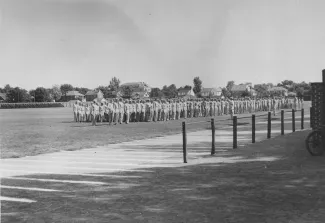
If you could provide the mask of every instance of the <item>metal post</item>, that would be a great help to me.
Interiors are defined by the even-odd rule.
[[[214,118],[212,118],[211,121],[212,137],[212,142],[211,155],[214,155],[215,153],[215,127]]]
[[[255,143],[255,114],[253,114],[252,117],[252,143]]]
[[[268,116],[267,129],[267,138],[270,139],[271,137],[271,112],[268,112]]]
[[[187,144],[186,129],[186,124],[185,122],[186,121],[182,122],[182,126],[183,142],[183,159],[184,163],[187,163]]]
[[[281,135],[284,135],[284,110],[281,110]]]
[[[233,116],[233,149],[236,149],[237,147],[237,116]]]
[[[304,108],[302,108],[301,111],[301,128],[303,131],[304,127]]]
[[[295,111],[296,110],[292,109],[292,132],[295,132]]]

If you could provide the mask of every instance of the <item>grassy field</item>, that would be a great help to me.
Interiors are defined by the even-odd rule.
[[[89,148],[97,146],[102,146],[108,144],[160,136],[168,134],[181,133],[181,121],[177,121],[150,123],[134,123],[111,126],[106,123],[101,123],[97,126],[91,126],[91,123],[77,123],[73,122],[73,114],[71,108],[42,108],[40,109],[30,109],[0,110],[1,124],[0,132],[1,136],[1,158],[18,157],[27,156],[63,150],[75,150],[85,148]],[[204,129],[208,126],[205,124],[191,126],[188,130],[195,130]],[[194,121],[205,120],[201,118]]]
[[[91,123],[77,123],[73,122],[73,114],[71,108],[42,108],[38,109],[24,109],[0,110],[0,124],[1,146],[1,158],[10,158],[35,155],[38,154],[58,151],[63,150],[76,150],[84,148],[90,148],[109,144],[141,139],[161,136],[170,134],[181,133],[181,122],[185,119],[175,121],[151,123],[134,123],[111,126],[106,123],[101,123],[97,126],[91,126]],[[187,125],[187,131],[193,131],[200,130],[209,128],[209,122]],[[187,122],[209,121],[211,118],[196,118],[194,119],[187,119]],[[218,127],[230,124],[230,121],[215,124]],[[229,116],[214,117],[217,120],[229,119]],[[250,116],[248,113],[244,116]]]

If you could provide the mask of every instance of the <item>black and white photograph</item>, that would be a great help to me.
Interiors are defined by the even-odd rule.
[[[0,0],[0,214],[2,223],[138,223],[325,223],[325,0]]]

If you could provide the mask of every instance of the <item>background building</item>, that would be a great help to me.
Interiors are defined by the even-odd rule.
[[[90,90],[92,91],[88,91],[85,96],[86,97],[86,101],[94,101],[92,100],[97,99],[99,101],[104,98],[103,95],[102,91],[100,90]]]
[[[190,96],[194,97],[195,96],[195,92],[194,94],[192,87],[191,89],[186,88],[188,89],[179,89],[177,93],[178,97],[186,97]]]
[[[81,101],[83,100],[85,96],[77,91],[68,91],[66,95],[66,101],[75,100],[81,100]]]
[[[267,90],[269,91],[271,96],[288,96],[288,90],[286,88],[280,87],[273,87]]]
[[[0,102],[5,102],[6,100],[6,94],[4,93],[0,93]]]
[[[201,92],[201,96],[203,97],[216,98],[221,97],[222,93],[222,88],[218,87],[220,88],[203,88]]]
[[[131,82],[127,83],[121,84],[119,90],[122,96],[126,98],[147,98],[150,96],[151,88],[149,85],[143,82]]]
[[[250,96],[254,96],[255,92],[252,86],[252,83],[244,83],[246,84],[234,85],[232,86],[231,90],[230,90],[233,97],[241,97]]]

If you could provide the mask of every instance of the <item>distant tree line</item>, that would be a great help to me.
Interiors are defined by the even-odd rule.
[[[13,87],[8,84],[1,88],[0,86],[0,92],[6,95],[6,102],[10,103],[33,102],[51,102],[56,101],[54,102],[66,101],[68,91],[77,91],[84,95],[92,89],[84,87],[75,87],[70,84],[54,85],[50,88],[38,87],[29,91],[25,89],[18,87]],[[108,86],[99,86],[95,89],[91,90],[100,90],[104,93],[104,98],[108,96],[109,92],[119,90],[120,80],[115,77],[113,77],[110,82]]]
[[[12,103],[27,102],[50,102],[54,101],[58,102],[62,101],[66,101],[66,96],[69,91],[77,91],[84,95],[91,89],[84,87],[75,87],[70,84],[54,85],[50,88],[38,87],[29,91],[19,87],[13,87],[8,84],[1,88],[0,86],[0,93],[6,94],[6,102]],[[306,95],[310,95],[311,91],[311,87],[309,83],[303,82],[299,83],[289,80],[285,80],[275,85],[271,83],[255,84],[253,87],[258,97],[265,97],[270,95],[269,89],[276,86],[285,88],[290,92],[295,92],[299,98]],[[193,86],[187,85],[177,88],[175,84],[165,85],[161,88],[152,88],[150,95],[151,98],[176,98],[179,90],[184,89],[192,90],[199,97],[201,97],[201,92],[203,88],[203,84],[199,77],[195,77],[193,80]],[[123,95],[127,97],[131,97],[132,91],[132,86],[128,86],[120,89],[120,80],[114,76],[107,86],[101,85],[91,90],[101,90],[106,98],[110,97],[112,93],[121,90]],[[226,98],[232,95],[231,89],[235,85],[235,81],[228,81],[227,85],[222,88],[222,93]],[[242,96],[250,96],[248,92],[244,92]]]

